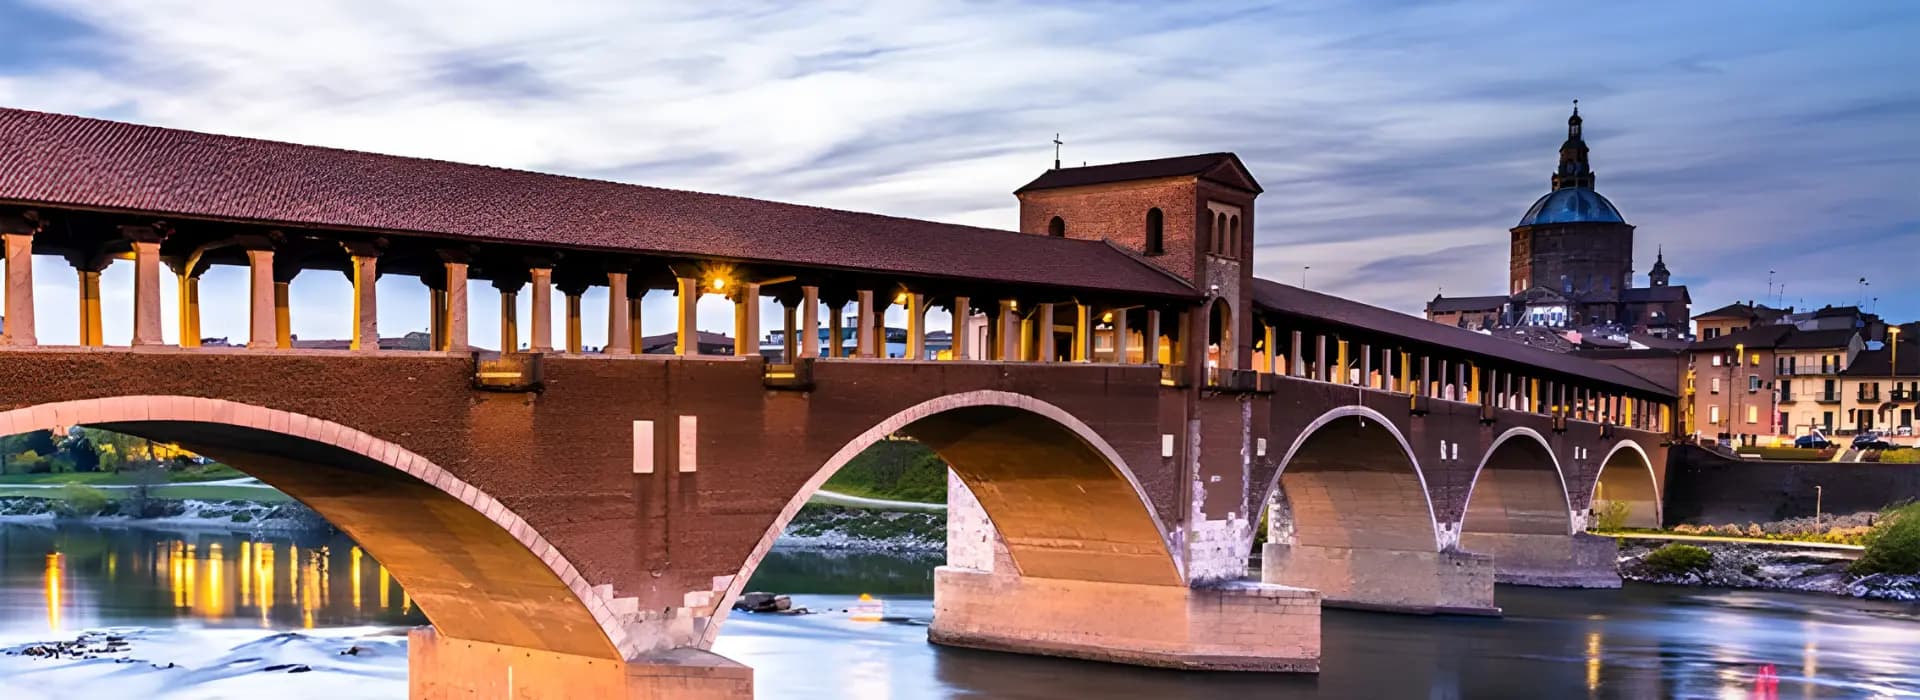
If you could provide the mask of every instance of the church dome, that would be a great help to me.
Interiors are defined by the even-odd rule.
[[[1565,187],[1553,191],[1537,200],[1522,218],[1517,227],[1573,223],[1625,223],[1622,216],[1610,201],[1595,191],[1584,187]]]

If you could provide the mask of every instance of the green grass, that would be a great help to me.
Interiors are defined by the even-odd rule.
[[[1866,537],[1866,548],[1861,557],[1849,568],[1852,573],[1861,575],[1879,573],[1908,575],[1920,573],[1920,503],[1910,503],[1884,511],[1873,529]]]
[[[1882,450],[1877,453],[1879,464],[1920,464],[1920,449],[1898,449],[1896,450]]]
[[[827,481],[824,489],[861,497],[927,503],[944,503],[946,499],[946,482],[947,466],[932,450],[917,442],[906,440],[887,440],[876,443],[858,455]]]
[[[116,485],[136,483],[137,478],[133,472],[70,472],[48,473],[0,475],[0,486],[37,484],[54,485],[73,483],[92,485]],[[244,478],[246,474],[222,464],[211,464],[178,470],[170,470],[167,474],[169,483],[189,483]]]

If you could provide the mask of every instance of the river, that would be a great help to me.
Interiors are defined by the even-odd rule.
[[[715,651],[755,667],[759,698],[833,699],[930,698],[1835,698],[1920,696],[1920,607],[1804,594],[1746,592],[1630,584],[1619,591],[1563,591],[1500,587],[1504,618],[1415,617],[1331,610],[1324,615],[1323,671],[1315,676],[1180,673],[937,647],[925,643],[934,559],[882,554],[828,554],[774,550],[749,588],[785,592],[819,615],[732,615]],[[81,630],[111,628],[133,639],[135,664],[0,657],[0,698],[91,696],[238,697],[267,692],[279,697],[405,697],[403,628],[425,620],[384,568],[344,538],[298,538],[70,525],[0,524],[0,646],[74,638]],[[282,667],[297,663],[316,671],[280,682]],[[1127,615],[1127,600],[1114,600],[1113,615]],[[880,601],[861,609],[862,592]]]

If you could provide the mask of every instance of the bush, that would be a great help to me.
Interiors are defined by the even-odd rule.
[[[110,502],[106,495],[102,490],[79,483],[66,483],[60,490],[59,500],[54,509],[57,516],[65,518],[78,518],[99,515],[107,510]]]
[[[1624,501],[1607,501],[1604,506],[1598,509],[1595,516],[1597,529],[1604,531],[1616,531],[1624,529],[1631,507],[1629,503]]]
[[[1713,559],[1711,552],[1698,546],[1675,543],[1669,543],[1650,553],[1644,558],[1644,564],[1650,569],[1658,573],[1678,576],[1687,574],[1704,572],[1711,567]]]
[[[1879,521],[1865,537],[1865,552],[1849,568],[1849,572],[1859,575],[1880,573],[1909,575],[1920,574],[1920,503],[1909,503],[1884,512]]]

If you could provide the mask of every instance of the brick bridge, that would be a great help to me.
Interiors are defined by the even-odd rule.
[[[241,468],[313,507],[391,569],[432,621],[409,645],[414,697],[746,697],[752,672],[709,652],[733,599],[799,506],[837,469],[876,440],[905,434],[939,451],[954,473],[948,565],[937,572],[934,642],[1180,668],[1314,671],[1322,602],[1410,612],[1497,613],[1494,580],[1561,586],[1615,585],[1611,541],[1583,534],[1591,511],[1620,510],[1635,524],[1657,523],[1673,392],[1612,366],[1550,353],[1252,277],[1254,179],[1230,153],[1048,171],[1022,189],[1019,233],[0,109],[0,237],[5,238],[5,342],[0,354],[0,434],[88,425],[171,442]],[[289,342],[290,284],[308,270],[344,271],[353,282],[353,350],[299,350]],[[716,293],[734,301],[735,354],[714,357],[685,341],[667,355],[638,354],[641,299],[671,289],[677,338],[692,338],[698,297]],[[380,350],[374,280],[384,273],[417,277],[432,290],[430,350]],[[250,281],[247,347],[202,344],[197,279],[211,265],[245,265]],[[41,344],[35,327],[34,255],[61,256],[77,270],[78,345]],[[135,268],[131,346],[104,345],[99,273],[118,260]],[[503,354],[468,344],[469,288],[484,281],[500,292]],[[606,347],[582,347],[580,296],[595,286],[609,294]],[[905,357],[887,358],[886,316],[904,306]],[[784,316],[770,353],[756,348],[763,304]],[[928,348],[931,307],[947,310],[951,348]],[[532,294],[529,348],[520,351],[516,295]],[[166,310],[158,298],[163,264],[173,272],[179,301]],[[555,346],[551,288],[564,292],[564,341]],[[1262,513],[1269,513],[1260,574],[1248,575]]]

